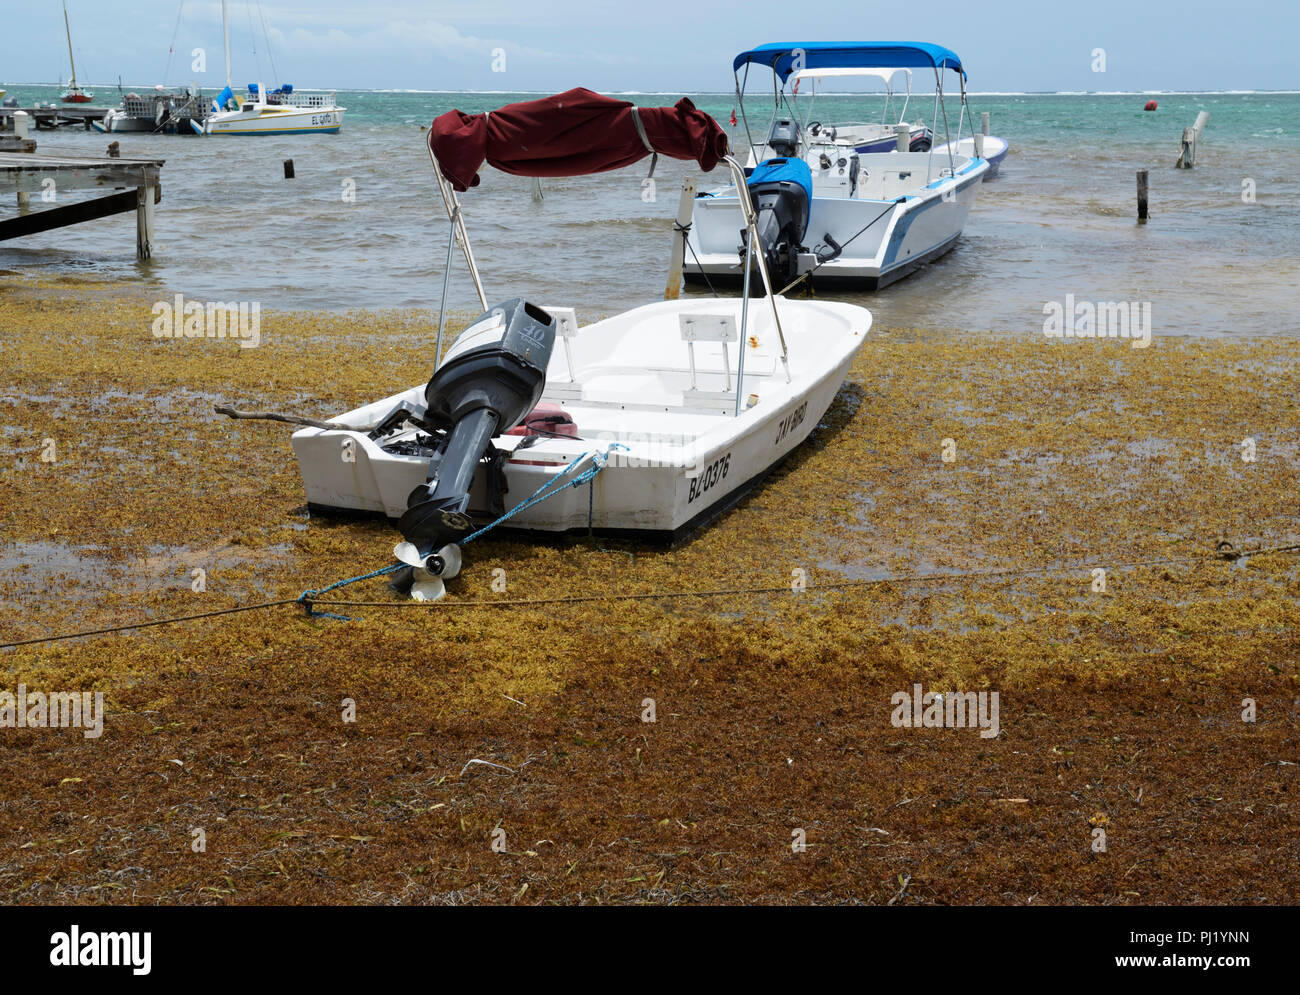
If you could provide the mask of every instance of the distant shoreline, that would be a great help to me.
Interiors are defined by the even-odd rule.
[[[1300,95],[1300,89],[1273,90],[1261,89],[1199,90],[1165,90],[1150,89],[1134,91],[966,91],[969,97],[1041,97],[1082,96],[1091,97],[1126,96],[1261,96]],[[557,92],[552,90],[502,89],[487,90],[319,87],[295,85],[295,91],[304,92],[450,95],[454,94],[489,95],[525,95],[546,96]],[[734,90],[714,91],[666,90],[652,91],[630,90],[602,90],[609,96],[734,96]],[[90,89],[154,90],[156,83],[101,83],[85,82],[83,86]],[[9,82],[0,84],[0,88],[39,87],[58,89],[60,84],[41,82]],[[818,96],[869,96],[880,95],[874,91],[841,91],[822,93]],[[179,82],[174,84],[161,84],[165,87],[179,89],[189,84]],[[210,84],[205,88],[215,90],[220,88],[220,84]]]

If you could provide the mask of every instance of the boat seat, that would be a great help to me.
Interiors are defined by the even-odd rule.
[[[692,391],[697,390],[697,374],[695,350],[695,342],[716,342],[721,344],[722,350],[723,368],[726,378],[726,391],[732,390],[728,344],[738,340],[735,317],[731,314],[680,314],[679,319],[680,336],[687,344]]]

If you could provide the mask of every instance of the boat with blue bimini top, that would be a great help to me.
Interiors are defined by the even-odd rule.
[[[310,508],[384,513],[395,519],[403,538],[394,553],[404,567],[395,585],[422,600],[442,597],[445,580],[460,571],[462,546],[494,525],[543,534],[590,531],[644,537],[674,537],[719,515],[800,445],[828,411],[872,325],[869,310],[842,303],[786,299],[773,292],[742,165],[729,154],[728,138],[716,121],[683,98],[674,107],[644,108],[579,89],[477,115],[452,110],[434,120],[427,147],[450,226],[432,379],[323,422],[269,415],[306,424],[291,436]],[[743,230],[767,299],[667,299],[582,326],[573,308],[513,299],[489,305],[470,244],[458,194],[479,183],[483,163],[522,177],[577,176],[621,168],[653,154],[695,161],[705,172],[723,164],[741,186],[731,201],[733,226]],[[483,311],[443,354],[442,338],[453,249],[460,245]]]
[[[746,116],[744,124],[753,164],[744,183],[757,210],[762,254],[778,286],[786,290],[815,275],[817,283],[872,290],[888,285],[950,250],[959,238],[989,164],[982,156],[962,154],[961,132],[967,116],[966,75],[958,55],[945,47],[925,42],[807,42],[767,44],[738,54],[732,63],[743,114],[744,81],[752,64],[768,68],[782,84],[798,73],[814,74],[843,69],[930,69],[935,79],[935,120],[944,123],[943,145],[911,152],[911,126],[896,138],[910,150],[860,152],[852,141],[842,142],[826,128],[804,130],[796,116],[774,118],[769,131],[756,142]],[[693,282],[740,281],[745,275],[735,222],[737,187],[733,185],[698,194],[686,239],[685,277]],[[944,97],[944,71],[957,74],[961,105],[954,139]]]

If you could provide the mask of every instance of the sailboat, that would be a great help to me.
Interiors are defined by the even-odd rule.
[[[60,91],[60,100],[65,103],[88,103],[93,100],[94,94],[79,87],[76,81],[75,63],[71,39],[66,0],[64,0],[63,8],[71,69],[71,77],[68,85]]]
[[[212,103],[212,111],[204,121],[190,120],[191,128],[199,135],[274,135],[320,133],[337,134],[340,130],[345,108],[337,106],[334,94],[297,94],[291,84],[284,84],[269,92],[261,82],[248,85],[248,98],[239,98],[234,92],[231,73],[230,35],[226,0],[222,0],[222,8],[226,77],[226,86]]]

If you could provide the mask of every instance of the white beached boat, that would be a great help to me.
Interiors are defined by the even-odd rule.
[[[284,84],[269,92],[262,83],[249,84],[247,100],[235,96],[231,79],[230,38],[226,0],[222,0],[222,9],[226,75],[226,86],[214,100],[211,111],[203,121],[191,120],[191,128],[199,135],[275,135],[320,133],[339,134],[346,108],[338,106],[334,93],[297,94],[291,84]]]
[[[861,153],[836,141],[826,128],[806,135],[796,119],[778,118],[761,142],[749,139],[749,146],[763,157],[745,180],[758,211],[763,253],[779,287],[787,288],[815,273],[818,284],[839,283],[863,289],[882,288],[948,251],[959,238],[988,165],[982,157],[960,154],[950,145],[943,151]],[[936,76],[936,116],[943,106],[943,69],[956,72],[961,82],[962,122],[965,114],[965,75],[958,55],[939,45],[906,42],[854,43],[811,42],[770,44],[739,54],[735,60],[738,93],[744,94],[738,70],[753,63],[769,67],[783,81],[796,72],[820,72],[840,68],[931,68]],[[744,269],[732,216],[736,210],[735,184],[699,195],[687,239],[686,278],[696,281],[742,280]]]
[[[571,308],[515,300],[489,307],[469,244],[457,192],[473,184],[483,160],[516,175],[573,176],[625,166],[651,153],[696,160],[707,172],[721,161],[741,183],[741,196],[732,200],[735,227],[745,229],[751,250],[758,244],[757,217],[720,126],[685,100],[673,108],[642,108],[579,89],[554,97],[505,107],[486,116],[449,112],[433,122],[428,149],[451,224],[440,314],[444,313],[453,244],[461,244],[484,312],[441,357],[441,318],[432,380],[292,434],[292,444],[312,508],[374,511],[399,519],[398,558],[413,568],[406,580],[417,597],[437,598],[460,564],[460,546],[478,525],[503,518],[508,527],[542,533],[581,531],[675,536],[717,515],[799,446],[827,412],[872,324],[869,310],[840,303],[789,300],[773,294],[762,254],[753,253],[768,298],[664,300],[582,327]]]

